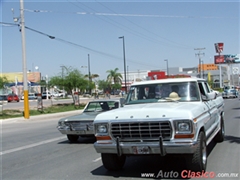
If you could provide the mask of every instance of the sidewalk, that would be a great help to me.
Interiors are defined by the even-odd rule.
[[[23,117],[10,118],[6,119],[0,119],[0,122],[18,121],[21,120],[29,121],[36,120],[44,120],[51,118],[57,118],[61,119],[60,118],[69,116],[76,115],[82,113],[83,110],[72,110],[74,111],[69,111],[57,113],[46,114],[40,115],[30,116],[29,119],[26,119]]]

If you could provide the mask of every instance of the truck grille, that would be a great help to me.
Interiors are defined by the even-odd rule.
[[[165,121],[163,122],[133,122],[127,123],[123,122],[117,123],[112,123],[111,126],[111,133],[114,138],[116,138],[118,137],[122,139],[128,140],[135,139],[143,140],[152,139],[156,139],[156,140],[160,137],[158,136],[162,136],[164,140],[168,140],[170,139],[172,134],[171,125],[169,121]]]

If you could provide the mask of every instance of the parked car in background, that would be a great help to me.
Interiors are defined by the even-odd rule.
[[[78,141],[79,136],[84,137],[94,137],[93,126],[93,122],[96,116],[101,113],[104,112],[111,110],[116,109],[120,107],[120,100],[113,100],[105,99],[103,100],[95,100],[91,101],[87,104],[86,105],[81,114],[73,116],[63,118],[58,121],[58,124],[57,129],[63,134],[67,135],[68,140],[73,143]]]
[[[43,92],[42,95],[42,99],[47,99],[48,96],[48,99],[51,99],[52,95],[50,92]]]
[[[119,90],[114,90],[116,91],[111,91],[111,95],[122,95],[120,93],[122,92]]]
[[[87,97],[90,98],[92,96],[88,93],[84,93],[83,96],[83,97]]]
[[[51,95],[54,97],[65,97],[66,95],[66,93],[60,92],[56,92]]]
[[[239,94],[237,90],[235,89],[225,89],[223,93],[222,92],[222,97],[225,98],[238,98]]]
[[[7,99],[8,95],[0,95],[0,101],[7,101]]]
[[[19,102],[19,99],[18,95],[14,94],[9,94],[7,97],[7,101],[10,102]]]
[[[35,93],[28,93],[28,99],[31,100],[37,99],[37,95],[36,97]],[[22,95],[21,99],[24,100],[24,95]]]

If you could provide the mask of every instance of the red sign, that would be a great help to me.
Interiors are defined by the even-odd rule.
[[[215,43],[215,47],[216,53],[221,53],[223,50],[224,43]]]
[[[163,71],[158,71],[154,72],[148,72],[148,78],[149,76],[152,80],[157,79],[165,79],[166,77],[165,72]]]
[[[215,64],[220,64],[224,63],[224,55],[220,55],[218,56],[214,56],[214,60]]]

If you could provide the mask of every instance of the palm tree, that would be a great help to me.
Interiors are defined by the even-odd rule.
[[[91,74],[90,77],[91,79],[98,78],[100,76],[97,74]],[[89,78],[89,75],[87,74],[83,76],[86,78]]]
[[[111,84],[112,82],[114,83],[113,87],[115,88],[119,88],[117,87],[121,88],[122,81],[122,77],[121,73],[116,72],[120,69],[116,68],[113,70],[109,70],[105,72],[109,73],[107,77],[107,81]]]
[[[116,72],[120,69],[116,68],[113,70],[109,70],[105,72],[109,73],[107,77],[107,79],[109,82],[113,82],[115,84],[121,84],[122,82],[122,77],[121,73]]]

